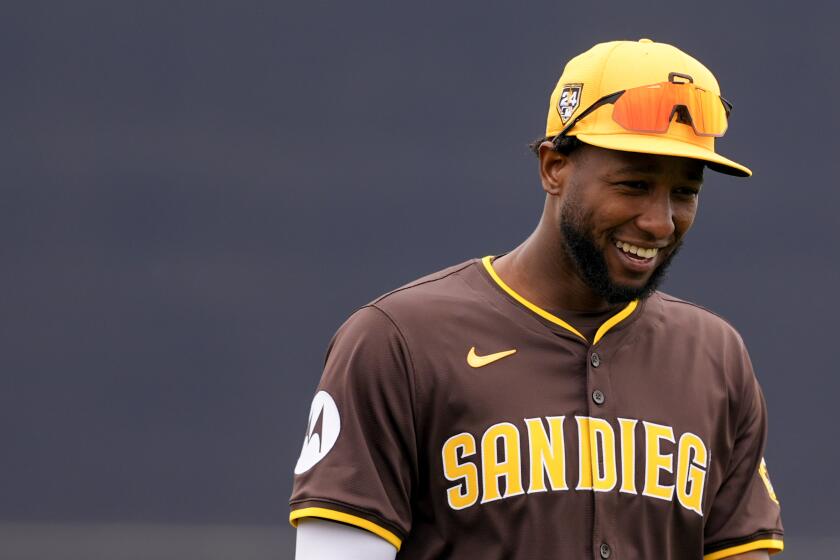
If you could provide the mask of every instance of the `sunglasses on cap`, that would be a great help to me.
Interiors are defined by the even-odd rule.
[[[673,72],[669,76],[668,81],[624,90],[607,95],[594,102],[553,138],[554,142],[563,137],[581,120],[603,105],[613,104],[613,120],[628,131],[647,133],[666,133],[675,114],[678,122],[691,125],[695,133],[699,136],[721,137],[725,133],[732,104],[719,95],[695,86],[690,76]],[[676,77],[688,80],[687,82],[676,82]]]

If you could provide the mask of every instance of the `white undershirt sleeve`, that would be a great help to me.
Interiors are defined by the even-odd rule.
[[[382,538],[366,530],[326,520],[315,518],[304,518],[299,520],[296,532],[296,553],[295,560],[394,560],[397,552],[394,546]]]

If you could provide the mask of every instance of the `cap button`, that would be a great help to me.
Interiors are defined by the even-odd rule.
[[[647,44],[655,42],[650,39],[646,38],[643,38],[638,40],[639,43],[647,43]]]

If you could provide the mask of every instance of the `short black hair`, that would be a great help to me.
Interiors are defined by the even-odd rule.
[[[577,137],[571,136],[565,136],[557,138],[555,135],[551,137],[542,137],[535,140],[529,144],[529,149],[537,156],[539,156],[539,146],[544,142],[552,142],[554,151],[561,153],[565,155],[569,155],[583,144]]]

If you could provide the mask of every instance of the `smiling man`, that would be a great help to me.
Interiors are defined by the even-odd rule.
[[[675,47],[646,40],[601,43],[569,62],[551,97],[545,137],[533,144],[546,203],[534,234],[508,253],[465,262],[416,281],[379,298],[355,312],[333,338],[296,467],[290,519],[298,528],[297,559],[582,559],[761,559],[784,548],[779,506],[763,458],[767,428],[766,407],[742,339],[727,322],[707,310],[655,290],[695,219],[704,168],[738,176],[750,176],[749,169],[716,153],[714,141],[726,131],[730,107],[710,70]]]

